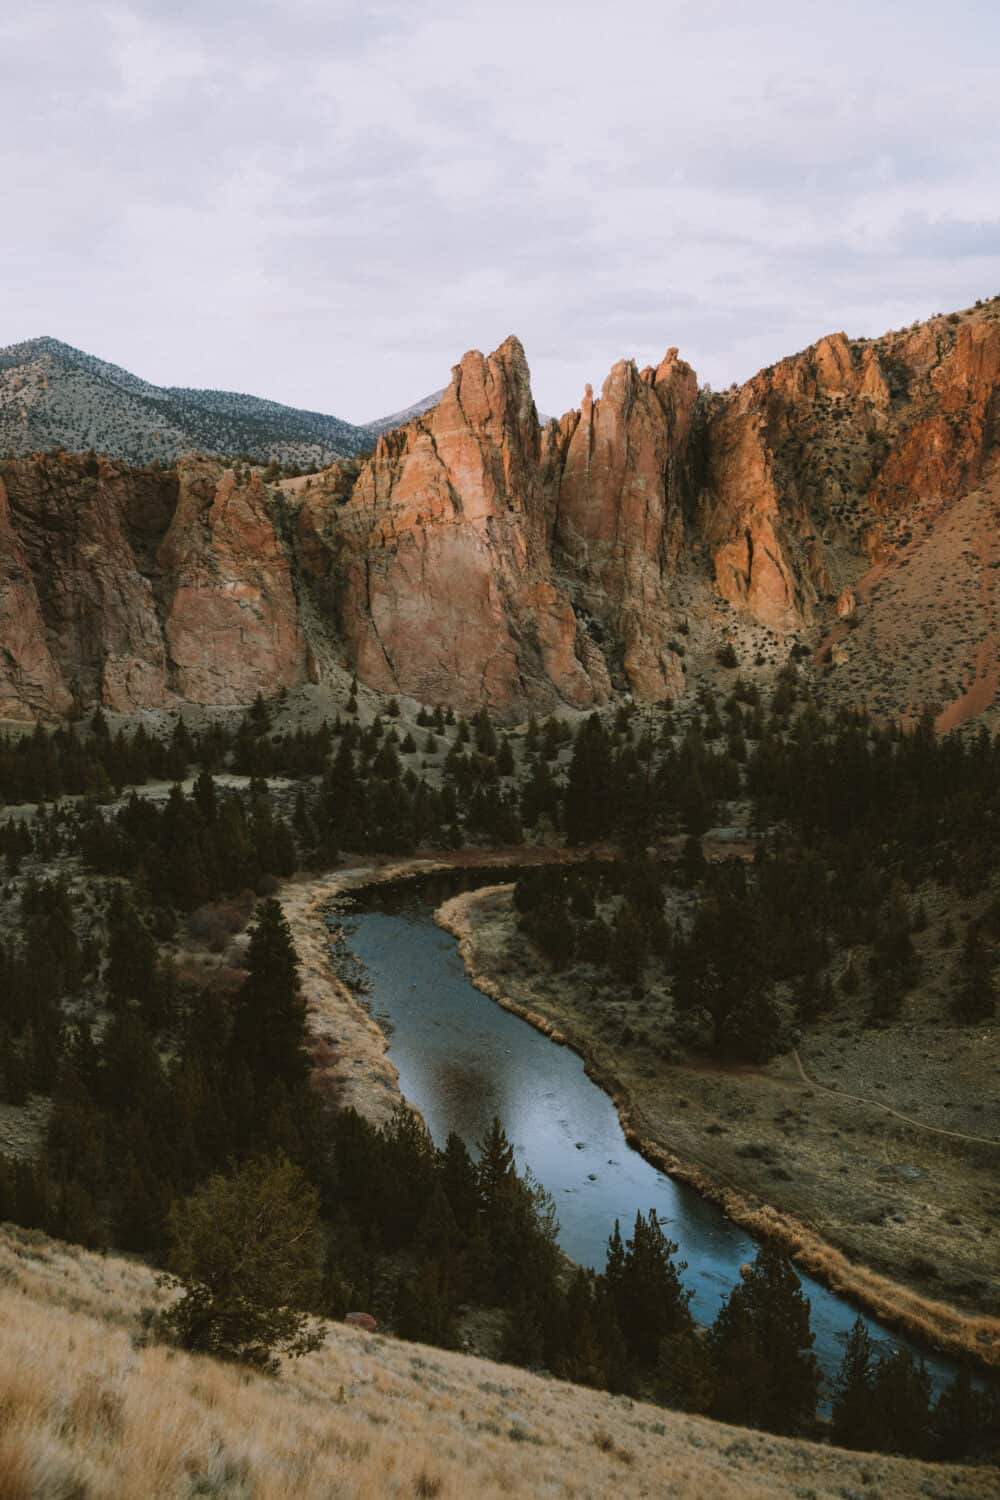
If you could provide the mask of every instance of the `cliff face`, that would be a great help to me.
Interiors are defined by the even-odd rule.
[[[683,684],[679,657],[670,650],[670,585],[685,550],[684,504],[691,487],[691,437],[698,396],[695,372],[671,350],[658,368],[639,371],[631,360],[614,366],[596,402],[589,385],[580,411],[565,417],[552,444],[556,452],[555,554],[562,571],[574,581],[574,595],[588,619],[598,623],[597,639],[610,644],[609,656],[622,660],[615,685],[633,689],[641,698],[654,699],[677,693]]]
[[[811,624],[823,602],[864,571],[863,564],[890,557],[899,520],[924,501],[947,506],[981,480],[1000,439],[1000,303],[988,311],[932,322],[876,341],[850,341],[839,333],[761,373],[733,395],[714,402],[708,426],[709,473],[699,521],[713,558],[716,584],[722,597],[780,631]]]
[[[65,455],[15,460],[0,465],[0,711],[6,717],[50,716],[97,704],[120,710],[168,707],[182,700],[204,703],[239,703],[303,680],[307,667],[288,558],[277,536],[269,498],[256,477],[238,484],[233,473],[205,460],[185,460],[174,470],[131,469],[107,460]]]
[[[310,492],[298,520],[300,551],[315,576],[335,574],[334,594],[328,596],[351,663],[369,685],[423,699],[469,705],[547,707],[558,697],[581,708],[604,700],[608,686],[601,660],[579,627],[566,592],[555,582],[548,540],[552,497],[541,465],[541,436],[522,347],[511,337],[489,359],[472,352],[463,358],[438,406],[405,427],[382,437],[345,498],[339,473]]]
[[[1000,301],[874,341],[832,335],[724,395],[699,394],[694,372],[671,350],[656,370],[619,362],[596,400],[588,386],[581,408],[540,429],[522,348],[512,337],[490,356],[466,354],[437,405],[381,438],[371,459],[342,461],[312,478],[268,489],[257,476],[202,459],[184,459],[173,470],[139,469],[83,456],[39,456],[0,463],[0,716],[52,716],[97,703],[124,710],[179,702],[238,703],[300,683],[334,660],[377,689],[517,715],[563,702],[584,709],[623,689],[649,700],[684,691],[684,671],[674,632],[695,617],[705,636],[740,619],[773,641],[837,624],[839,662],[858,608],[867,623],[877,596],[872,580],[910,566],[917,546],[927,575],[956,506],[992,486],[1000,434]],[[992,609],[995,572],[962,585],[977,609]],[[971,510],[987,526],[990,505],[976,501]]]

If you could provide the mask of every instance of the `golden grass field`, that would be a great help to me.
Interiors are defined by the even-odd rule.
[[[141,1313],[163,1297],[145,1265],[65,1247],[34,1232],[5,1228],[0,1231],[0,1500],[180,1500],[202,1495],[241,1500],[381,1500],[392,1497],[490,1500],[494,1497],[675,1497],[679,1500],[752,1500],[770,1496],[801,1500],[972,1500],[998,1494],[997,1471],[937,1466],[833,1449],[733,1428],[573,1386],[479,1359],[333,1325],[323,1348],[269,1378],[144,1341]]]

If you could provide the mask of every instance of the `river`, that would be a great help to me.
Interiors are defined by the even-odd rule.
[[[433,910],[457,891],[512,878],[509,872],[489,870],[375,886],[358,893],[347,923],[350,947],[368,971],[371,1013],[387,1034],[402,1093],[419,1110],[439,1147],[454,1130],[473,1152],[494,1117],[500,1119],[514,1147],[519,1169],[529,1168],[555,1199],[563,1251],[578,1263],[603,1271],[608,1238],[617,1219],[626,1238],[638,1212],[654,1209],[687,1266],[682,1278],[693,1293],[691,1308],[699,1323],[712,1322],[722,1299],[739,1279],[740,1266],[755,1258],[755,1241],[698,1193],[657,1170],[627,1144],[612,1099],[586,1075],[581,1059],[481,993],[469,981],[454,938],[434,923]],[[834,1376],[858,1309],[805,1274],[801,1282],[810,1302],[815,1353],[828,1381]],[[953,1361],[919,1348],[871,1318],[865,1318],[879,1353],[904,1344],[923,1356],[936,1392],[956,1373]]]

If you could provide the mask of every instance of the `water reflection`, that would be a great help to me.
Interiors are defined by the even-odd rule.
[[[659,1172],[628,1146],[611,1099],[587,1077],[581,1060],[484,996],[469,983],[454,940],[433,923],[432,907],[458,888],[453,882],[450,889],[381,891],[352,918],[350,944],[369,971],[374,1016],[389,1025],[389,1055],[399,1072],[402,1093],[420,1110],[437,1145],[453,1130],[474,1150],[494,1117],[499,1116],[513,1144],[520,1169],[527,1165],[555,1199],[563,1248],[577,1262],[603,1270],[608,1238],[617,1217],[625,1234],[639,1212],[654,1207],[687,1264],[684,1281],[693,1291],[692,1310],[700,1322],[710,1322],[756,1248],[752,1239],[696,1193]],[[856,1309],[808,1277],[801,1278],[810,1302],[816,1354],[828,1377],[836,1371]],[[936,1389],[954,1372],[949,1361],[936,1358],[927,1362]],[[871,1335],[883,1350],[904,1341],[869,1319]]]

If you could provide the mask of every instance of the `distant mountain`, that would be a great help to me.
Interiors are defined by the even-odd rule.
[[[364,430],[377,436],[382,433],[404,425],[435,407],[445,393],[444,387],[410,406],[397,412],[364,424]]]
[[[172,460],[186,452],[241,456],[311,468],[369,450],[379,434],[434,406],[441,392],[402,412],[359,426],[326,414],[298,409],[243,393],[156,386],[119,367],[47,336],[0,348],[0,453],[18,455],[60,447],[73,451],[93,450],[138,464]]]

